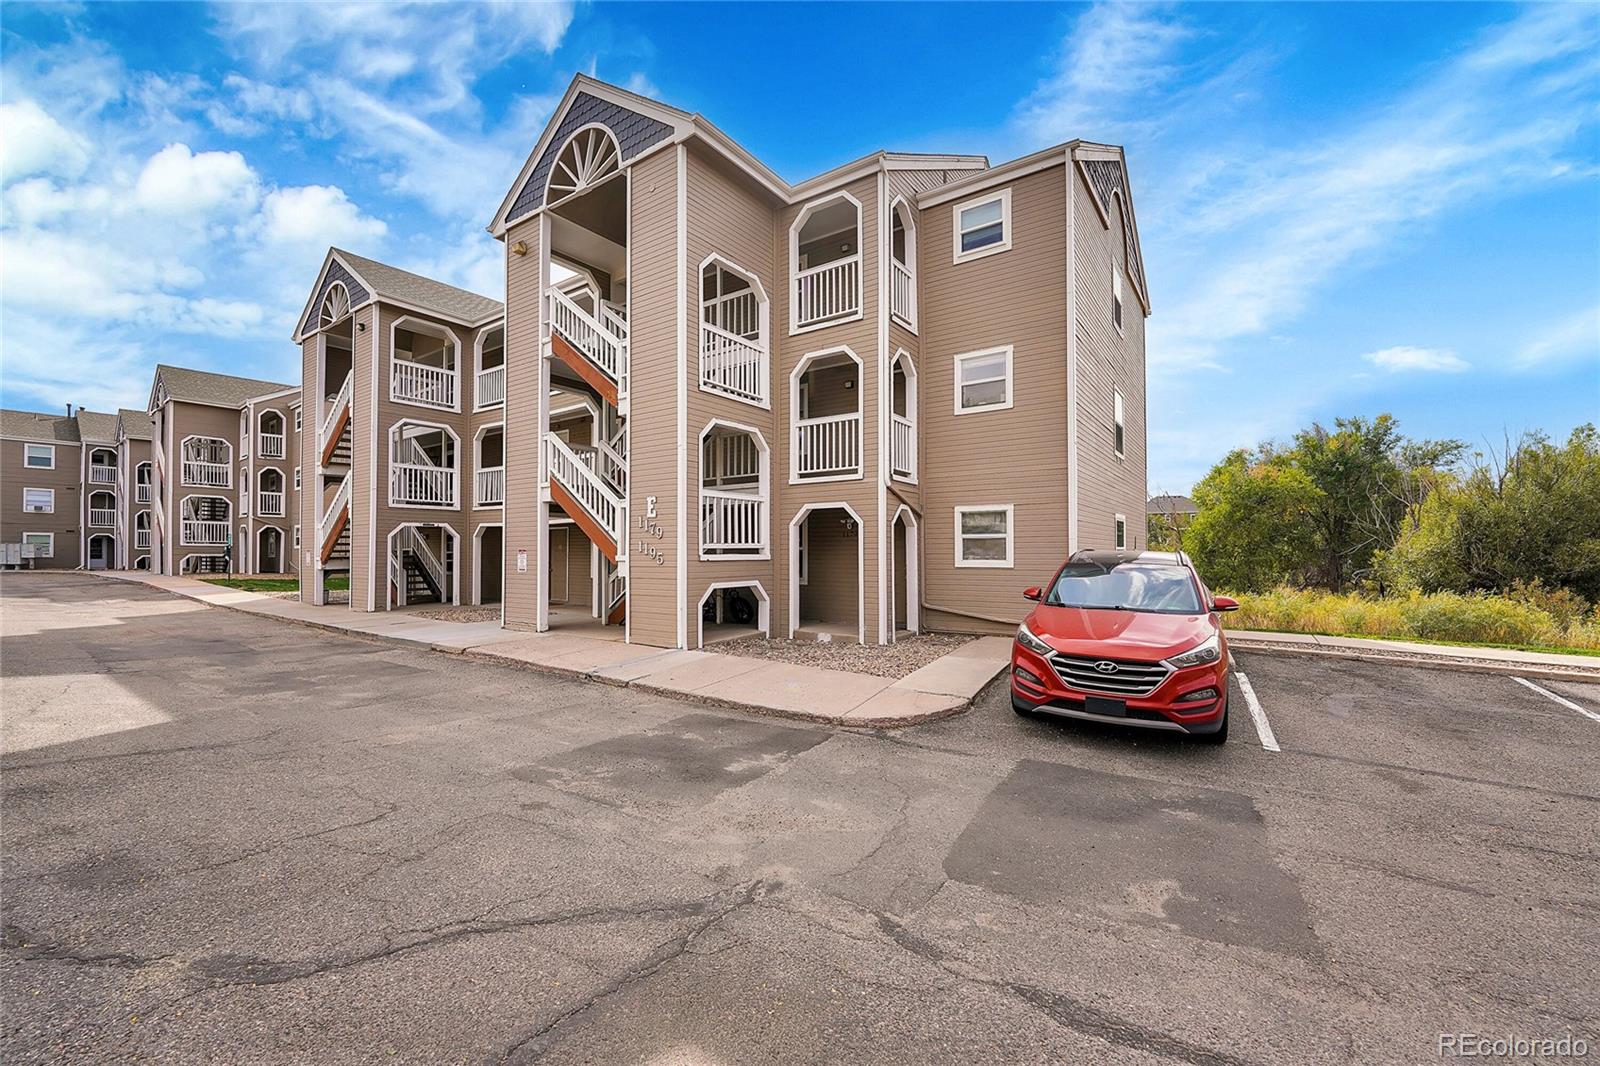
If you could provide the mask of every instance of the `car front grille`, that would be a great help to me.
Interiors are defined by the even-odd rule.
[[[1154,692],[1172,671],[1161,662],[1139,662],[1126,660],[1072,656],[1057,652],[1051,655],[1049,661],[1063,683],[1071,689],[1128,697],[1142,697]],[[1115,669],[1104,669],[1104,665]]]

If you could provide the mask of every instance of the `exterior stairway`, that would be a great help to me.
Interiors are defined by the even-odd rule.
[[[624,534],[623,526],[626,503],[624,495],[606,479],[597,473],[558,436],[546,436],[547,458],[551,496],[613,564],[617,561]]]
[[[570,297],[558,290],[548,292],[550,333],[549,340],[551,354],[562,361],[615,409],[627,392],[628,358],[627,324],[620,314],[605,305],[600,308],[604,323],[579,307]]]
[[[405,603],[442,602],[441,590],[435,586],[433,578],[414,552],[407,551],[402,554],[406,588]]]
[[[349,530],[352,475],[347,471],[318,524],[320,561],[325,566],[334,558],[341,553],[348,566],[350,537]]]
[[[348,466],[351,461],[351,400],[353,384],[353,370],[345,379],[322,423],[319,436],[322,448],[321,460],[323,465],[343,464]]]

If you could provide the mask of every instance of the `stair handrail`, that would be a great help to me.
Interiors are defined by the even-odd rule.
[[[319,523],[319,533],[324,537],[329,526],[341,508],[349,503],[351,492],[351,486],[352,472],[347,472],[341,480],[332,500],[324,512]]]
[[[606,613],[609,614],[626,595],[627,583],[627,573],[622,567],[618,566],[611,569],[606,581]]]
[[[628,465],[626,458],[604,440],[599,440],[594,447],[599,457],[600,474],[620,493],[627,493]]]
[[[552,434],[545,438],[549,447],[549,466],[551,477],[560,483],[590,514],[612,538],[619,546],[622,541],[621,516],[624,503],[622,496],[594,471],[560,438]]]
[[[619,337],[565,294],[555,288],[548,291],[552,302],[550,324],[609,377],[620,385],[626,376],[626,340]],[[598,344],[590,344],[575,327],[576,324],[591,330]],[[563,322],[564,317],[574,321]]]
[[[324,419],[319,431],[319,443],[325,446],[332,427],[341,409],[349,404],[353,387],[353,368],[347,375],[334,399],[331,407]]]
[[[449,597],[442,563],[433,553],[425,538],[418,535],[415,527],[408,527],[411,534],[411,550],[432,580],[440,602],[446,602]]]
[[[609,301],[600,301],[599,306],[600,318],[617,337],[626,342],[629,336],[629,326],[625,311],[620,306]]]

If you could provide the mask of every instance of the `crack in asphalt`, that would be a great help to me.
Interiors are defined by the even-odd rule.
[[[59,962],[90,967],[141,969],[173,958],[170,954],[148,956],[116,951],[90,953],[73,949],[58,941],[34,934],[15,924],[6,924],[0,932],[0,943],[8,953],[13,953],[21,960]]]
[[[619,994],[629,987],[649,978],[675,959],[686,953],[703,936],[738,910],[752,904],[769,889],[778,887],[762,880],[748,882],[732,895],[732,901],[721,906],[703,921],[654,948],[639,965],[608,983],[579,1003],[509,1045],[500,1058],[501,1063],[512,1062],[533,1045],[555,1034],[558,1030],[604,1001]],[[710,900],[726,900],[730,893],[726,891],[714,895]]]
[[[64,759],[21,762],[0,761],[0,769],[7,773],[23,770],[70,766],[152,756],[163,756],[196,752],[223,750],[269,740],[285,731],[282,727],[259,735],[237,740],[162,748],[140,749],[135,751],[90,755]]]

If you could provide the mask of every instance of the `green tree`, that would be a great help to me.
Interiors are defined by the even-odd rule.
[[[1384,574],[1397,585],[1431,591],[1506,590],[1535,582],[1551,588],[1567,588],[1592,601],[1600,599],[1600,434],[1592,424],[1578,427],[1561,446],[1540,433],[1529,434],[1500,456],[1479,456],[1465,476],[1447,482],[1410,511],[1396,544],[1380,559]]]
[[[1261,591],[1287,581],[1299,581],[1318,561],[1318,547],[1313,519],[1322,504],[1322,493],[1313,481],[1288,458],[1265,449],[1232,451],[1197,484],[1192,495],[1199,512],[1184,532],[1183,543],[1209,584],[1234,592]]]

